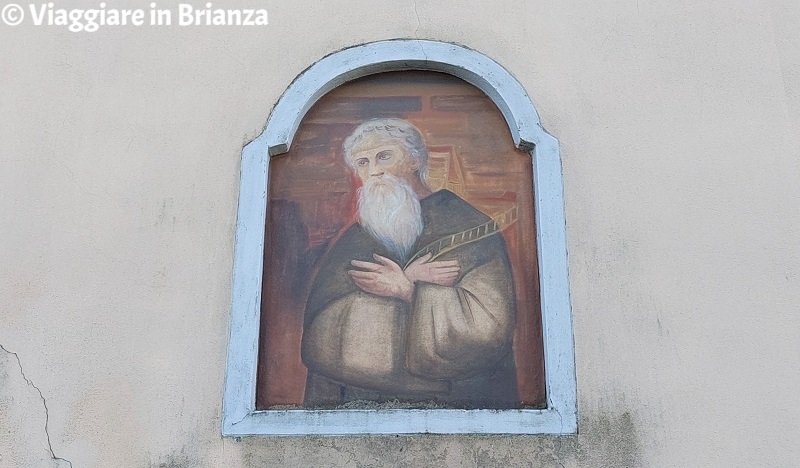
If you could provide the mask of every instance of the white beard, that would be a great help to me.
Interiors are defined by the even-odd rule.
[[[424,226],[419,199],[409,183],[405,179],[401,179],[385,173],[382,177],[370,177],[358,191],[358,212],[361,224],[372,236],[378,240],[389,250],[404,260],[409,256],[411,249],[421,234]]]

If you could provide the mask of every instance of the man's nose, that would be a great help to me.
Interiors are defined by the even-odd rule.
[[[381,176],[384,174],[384,170],[376,165],[370,165],[370,176]]]

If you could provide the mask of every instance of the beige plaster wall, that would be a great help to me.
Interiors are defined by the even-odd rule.
[[[49,453],[45,419],[53,452],[76,467],[227,467],[336,465],[571,466],[790,466],[800,459],[800,369],[797,351],[800,327],[800,3],[790,0],[539,2],[348,1],[267,3],[271,25],[259,28],[162,27],[108,28],[89,34],[33,26],[0,27],[0,345],[0,467],[70,466]],[[507,67],[530,92],[546,129],[562,141],[581,432],[578,437],[424,437],[223,439],[220,435],[221,402],[228,329],[232,251],[241,146],[260,132],[273,105],[293,78],[320,57],[346,46],[400,36],[465,43]],[[264,6],[249,0],[226,3],[226,7]],[[146,1],[114,4],[147,9]]]

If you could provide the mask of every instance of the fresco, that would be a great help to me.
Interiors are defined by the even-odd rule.
[[[383,407],[416,408],[528,408],[545,406],[545,387],[530,156],[515,149],[504,119],[491,100],[469,84],[448,75],[426,72],[398,72],[372,76],[348,83],[323,97],[305,116],[290,153],[271,159],[265,244],[262,313],[257,390],[257,409]]]

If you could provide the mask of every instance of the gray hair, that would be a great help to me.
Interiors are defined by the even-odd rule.
[[[396,118],[370,119],[359,125],[345,140],[343,146],[344,159],[348,166],[355,171],[355,167],[351,157],[352,150],[365,138],[369,136],[376,136],[398,140],[403,143],[411,157],[419,163],[418,173],[424,184],[427,172],[428,152],[421,133],[417,128],[405,120]]]

